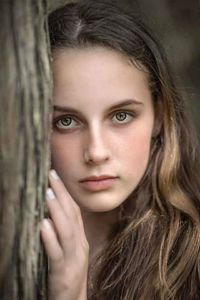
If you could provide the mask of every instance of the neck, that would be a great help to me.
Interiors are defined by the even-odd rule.
[[[83,221],[86,237],[88,241],[90,249],[90,254],[89,261],[91,262],[95,257],[98,253],[99,251],[103,249],[108,241],[108,236],[113,224],[117,221],[118,217],[118,208],[108,212],[95,212],[87,211],[83,209],[81,211]]]

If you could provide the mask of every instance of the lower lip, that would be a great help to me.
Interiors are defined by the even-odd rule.
[[[86,190],[93,191],[98,191],[105,190],[111,188],[116,180],[116,178],[107,178],[109,179],[97,180],[96,181],[94,180],[81,182],[82,188],[83,186]]]

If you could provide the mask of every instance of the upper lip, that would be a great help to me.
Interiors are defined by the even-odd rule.
[[[117,176],[107,175],[102,175],[98,176],[92,176],[86,177],[80,180],[80,182],[91,181],[99,181],[108,179],[112,179],[117,178]]]

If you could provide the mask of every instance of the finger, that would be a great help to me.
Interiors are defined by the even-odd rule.
[[[46,253],[51,263],[52,262],[54,264],[60,264],[63,260],[63,254],[62,249],[60,245],[55,231],[53,226],[50,221],[51,220],[45,219],[44,218],[40,225],[40,229],[42,241],[43,242]]]
[[[65,214],[62,207],[58,201],[56,196],[51,188],[47,188],[47,204],[49,212],[56,230],[59,241],[65,254],[67,254],[74,249],[74,236],[75,231],[74,229],[75,225],[71,221]]]
[[[58,200],[63,208],[64,211],[67,217],[71,220],[76,224],[75,229],[76,233],[76,237],[81,241],[84,246],[88,247],[87,239],[86,239],[84,227],[80,208],[77,204],[73,199],[67,190],[62,181],[55,170],[51,170],[49,178],[51,186],[55,192],[56,195]]]
[[[56,171],[51,169],[49,178],[50,184],[57,197],[65,212],[67,216],[71,218],[75,217],[76,219],[77,215],[80,215],[80,209],[76,202],[74,200],[69,193],[66,188],[62,181],[60,179]]]

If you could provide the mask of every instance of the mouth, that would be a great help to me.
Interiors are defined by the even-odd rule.
[[[117,176],[103,175],[99,176],[92,176],[84,178],[79,181],[82,187],[87,190],[90,191],[99,191],[106,190],[112,188],[118,178]]]

